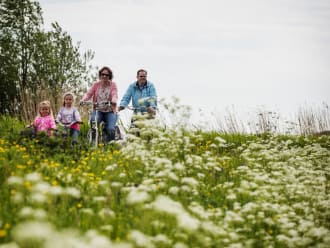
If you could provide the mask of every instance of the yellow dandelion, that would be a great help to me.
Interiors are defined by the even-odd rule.
[[[6,237],[7,235],[7,231],[2,229],[0,229],[0,239],[2,237]]]
[[[77,208],[82,208],[82,204],[80,203],[78,203],[77,206]]]
[[[27,189],[31,188],[31,183],[29,181],[25,181],[24,184],[25,188],[27,188]]]
[[[16,167],[18,169],[25,169],[27,167],[25,165],[17,164]]]

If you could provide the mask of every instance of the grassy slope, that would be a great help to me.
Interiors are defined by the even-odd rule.
[[[88,247],[106,247],[111,244],[138,247],[306,247],[314,246],[327,247],[330,243],[330,204],[329,200],[330,150],[330,136],[315,137],[266,135],[258,136],[220,134],[215,132],[187,131],[183,129],[161,131],[148,122],[142,132],[141,139],[135,138],[120,149],[116,146],[90,150],[81,141],[81,146],[71,149],[61,145],[59,140],[34,141],[20,140],[18,133],[23,124],[10,118],[3,118],[0,122],[1,137],[0,144],[0,243],[16,243],[24,247],[50,247],[50,243],[63,247],[70,241],[78,247],[83,243]],[[71,232],[68,228],[78,229],[80,233]]]

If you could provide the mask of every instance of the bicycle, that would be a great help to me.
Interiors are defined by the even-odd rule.
[[[153,119],[155,118],[155,114],[151,114],[147,112],[145,107],[143,106],[136,108],[135,108],[131,106],[128,106],[124,108],[127,109],[128,109],[133,112],[133,113],[130,118],[129,124],[127,128],[125,128],[125,133],[129,133],[132,134],[137,137],[140,137],[141,122],[143,122],[148,119]],[[147,97],[139,100],[139,104],[142,105],[143,105],[143,103],[151,99],[153,100],[155,98]],[[123,123],[122,126],[124,126]]]
[[[53,131],[55,131],[54,133],[56,137],[61,137],[65,143],[66,140],[67,142],[67,138],[71,136],[72,134],[71,126],[75,124],[83,124],[83,122],[79,121],[74,121],[70,123],[64,123],[56,121],[57,127],[58,128]],[[73,140],[73,144],[77,143],[77,141]],[[77,136],[76,138],[78,138]]]
[[[101,107],[102,106],[110,107],[111,106],[111,102],[110,101],[95,103],[89,102],[81,102],[80,105],[82,106],[87,105],[93,105],[96,112],[94,116],[94,118],[91,122],[91,126],[87,133],[87,140],[89,144],[93,147],[98,147],[98,145],[102,143],[104,145],[108,144],[107,139],[107,134],[105,128],[105,122],[101,120],[101,123],[98,123],[97,117]],[[115,127],[115,141],[123,139],[123,136],[121,131],[117,124]]]

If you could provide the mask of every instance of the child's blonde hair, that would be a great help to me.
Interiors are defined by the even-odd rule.
[[[75,95],[71,92],[66,92],[65,94],[64,92],[63,99],[63,107],[65,107],[65,97],[69,95],[71,95],[73,99],[73,105],[75,100]]]
[[[46,100],[44,101],[43,101],[39,103],[38,116],[41,116],[40,109],[43,107],[47,107],[49,110],[49,115],[53,116],[53,113],[51,107],[50,101]]]

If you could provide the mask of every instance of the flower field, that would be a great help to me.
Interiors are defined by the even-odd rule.
[[[6,120],[2,120],[0,146],[0,247],[13,248],[102,247],[173,247],[177,248],[202,247],[330,247],[330,136],[251,135],[225,134],[214,132],[189,131],[181,127],[162,130],[150,120],[141,123],[141,137],[130,136],[124,145],[111,145],[93,150],[83,146],[70,149],[42,144],[37,140],[19,139],[17,127],[13,128]]]

